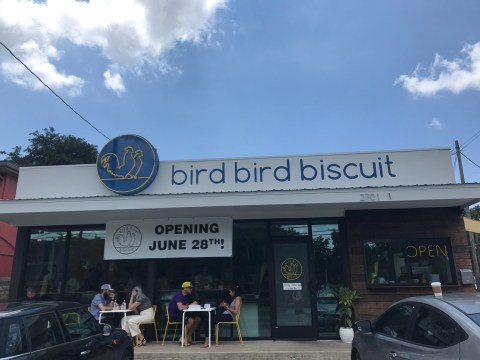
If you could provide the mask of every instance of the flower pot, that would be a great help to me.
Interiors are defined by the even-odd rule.
[[[343,343],[352,343],[354,335],[354,333],[353,328],[349,327],[340,327],[339,332],[340,337]]]

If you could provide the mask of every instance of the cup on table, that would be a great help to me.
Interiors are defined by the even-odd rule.
[[[204,304],[204,308],[206,309],[210,309],[211,305],[209,304]]]
[[[442,292],[441,283],[439,282],[431,282],[431,286],[434,293],[435,297],[442,297]]]

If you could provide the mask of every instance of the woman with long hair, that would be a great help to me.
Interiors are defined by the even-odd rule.
[[[228,293],[232,300],[230,303],[223,301],[220,303],[220,307],[225,311],[212,317],[211,322],[211,329],[214,329],[216,324],[220,322],[226,322],[233,321],[237,315],[240,311],[242,304],[241,289],[237,286],[232,285],[228,287]],[[207,335],[201,348],[205,348],[209,346],[209,338]],[[204,326],[205,334],[209,335],[208,334],[208,322],[204,322]]]

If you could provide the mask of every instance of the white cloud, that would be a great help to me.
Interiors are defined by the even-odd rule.
[[[452,61],[448,61],[436,53],[434,61],[425,75],[421,75],[422,69],[418,66],[411,76],[405,75],[401,75],[395,82],[395,84],[402,84],[405,89],[414,95],[427,96],[433,96],[442,91],[448,91],[457,94],[467,90],[480,90],[480,42],[475,44],[465,46],[462,50],[463,58],[458,58]]]
[[[6,45],[28,66],[50,86],[56,90],[65,89],[71,94],[80,94],[85,81],[75,75],[62,73],[53,63],[62,59],[61,44],[65,44],[65,40],[78,46],[99,48],[102,54],[109,62],[108,69],[117,68],[117,73],[110,80],[118,79],[114,84],[105,77],[105,85],[117,93],[125,91],[125,86],[121,81],[121,73],[128,71],[139,74],[144,66],[149,66],[160,72],[164,73],[172,69],[165,59],[165,54],[181,42],[199,43],[208,42],[214,30],[215,16],[219,9],[226,5],[227,0],[92,0],[88,2],[72,0],[48,0],[40,2],[31,0],[0,0],[0,39]],[[0,70],[3,76],[20,85],[37,89],[41,88],[31,74],[8,54],[4,55],[0,52]]]
[[[111,70],[107,70],[104,74],[104,83],[106,87],[106,88],[110,89],[114,91],[119,95],[125,92],[126,90],[122,77],[119,73],[112,73]]]
[[[430,123],[429,126],[439,130],[443,128],[444,126],[444,124],[437,118],[433,118]]]

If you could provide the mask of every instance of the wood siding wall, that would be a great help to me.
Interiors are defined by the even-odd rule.
[[[423,209],[380,210],[368,211],[350,211],[346,213],[347,242],[352,288],[358,290],[361,298],[355,306],[355,319],[373,319],[393,302],[409,296],[432,294],[431,288],[427,286],[423,287],[410,287],[378,289],[367,288],[365,263],[363,247],[363,240],[369,240],[435,238],[450,238],[454,259],[454,263],[458,286],[443,287],[443,292],[470,292],[475,290],[473,285],[461,285],[460,280],[459,269],[472,269],[471,257],[461,209],[457,208],[431,208]]]

